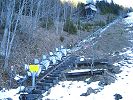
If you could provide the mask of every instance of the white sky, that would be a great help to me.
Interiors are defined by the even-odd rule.
[[[113,0],[114,2],[120,5],[123,5],[125,7],[132,7],[133,9],[133,1],[131,0]],[[75,3],[80,2],[84,2],[85,3],[87,1],[92,1],[90,0],[60,0],[63,1],[71,1]],[[110,2],[112,0],[106,0]],[[93,0],[95,1],[97,0]]]
[[[113,0],[115,4],[116,3],[120,5],[123,5],[125,7],[133,7],[133,1],[131,0]],[[106,0],[110,2],[112,0]],[[95,1],[97,0],[93,0]],[[81,1],[82,1],[83,0],[81,0]]]
[[[124,6],[125,7],[132,7],[133,9],[133,1],[131,0],[114,0],[115,3],[116,1],[116,3]]]

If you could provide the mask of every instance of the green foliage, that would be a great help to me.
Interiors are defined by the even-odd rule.
[[[83,25],[82,23],[82,30],[85,31],[89,32],[93,27],[93,25],[88,23],[84,23]]]
[[[118,5],[113,3],[114,2],[109,3],[105,1],[97,1],[96,4],[97,8],[99,8],[101,12],[101,14],[106,14],[111,13],[117,15],[119,15],[119,12],[124,9],[122,8],[124,7],[122,7]]]
[[[107,24],[103,21],[96,21],[94,25],[97,26],[98,26],[102,27],[106,25]]]
[[[97,21],[93,24],[87,23],[81,23],[79,20],[77,27],[79,30],[85,31],[89,32],[97,26],[98,26],[102,27],[106,25],[107,24],[103,21]]]
[[[115,19],[115,16],[113,16],[109,15],[108,17],[107,15],[107,21],[106,19],[107,24],[111,22]]]
[[[47,19],[44,18],[40,19],[41,23],[40,21],[40,26],[43,28],[50,29],[54,24],[53,20],[50,18]]]
[[[87,23],[82,23],[79,21],[77,26],[78,30],[80,30],[89,32],[97,26],[98,26],[102,27],[106,25],[107,24],[103,21],[97,21],[93,24]]]
[[[73,22],[69,19],[67,19],[65,24],[64,25],[63,30],[69,33],[70,34],[76,34],[77,33],[77,29]]]
[[[85,4],[83,3],[78,3],[77,7],[79,16],[81,17],[85,17],[86,15]]]
[[[78,20],[77,25],[77,29],[80,30],[81,28],[81,24],[80,20]]]

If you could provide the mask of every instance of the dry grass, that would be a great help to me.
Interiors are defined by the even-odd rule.
[[[10,65],[16,66],[16,69],[20,69],[16,71],[18,75],[18,73],[23,74],[22,69],[23,71],[24,64],[28,64],[33,63],[34,58],[38,58],[41,59],[43,54],[45,54],[47,55],[49,51],[55,51],[55,47],[60,47],[60,45],[64,45],[65,47],[69,47],[69,45],[71,45],[73,46],[80,41],[90,34],[90,32],[88,32],[78,31],[77,35],[71,35],[65,32],[61,31],[62,28],[60,28],[58,33],[56,33],[56,31],[54,28],[49,30],[48,31],[43,28],[36,28],[38,29],[34,30],[32,34],[30,33],[18,33],[15,38],[13,47],[12,48],[12,52],[10,58],[10,64],[8,65],[12,66]],[[123,29],[123,24],[119,23],[117,23],[117,25],[113,27],[106,31],[105,30],[105,35],[99,39],[97,44],[95,45],[94,49],[95,53],[95,57],[100,57],[98,58],[107,57],[109,56],[107,55],[109,52],[113,52],[117,50],[121,50],[121,48],[126,47],[128,43],[125,37],[125,32],[121,29]],[[92,52],[91,48],[86,48],[85,50],[84,48],[80,51],[75,53],[78,55],[84,55],[88,57],[92,57]],[[5,79],[6,81],[8,77],[9,76],[3,75],[2,74],[2,70],[0,76],[1,77],[2,77],[0,81],[3,87],[4,85]],[[60,38],[61,36],[65,39],[62,41],[60,41]],[[2,69],[1,67],[0,69]]]

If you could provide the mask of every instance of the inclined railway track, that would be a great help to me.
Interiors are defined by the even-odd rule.
[[[55,65],[52,67],[44,71],[44,73],[41,73],[39,78],[36,83],[36,87],[27,94],[21,94],[20,96],[20,100],[41,100],[42,97],[40,96],[47,91],[52,87],[57,84],[60,80],[62,76],[62,72],[67,69],[70,68],[74,67],[75,62],[77,58],[76,56],[72,55],[69,56],[65,58],[67,59],[65,59],[61,62],[59,64]],[[75,47],[75,48],[72,49],[72,52],[74,52],[80,49],[81,49],[85,42],[87,42],[87,43],[92,41],[100,37],[101,37],[102,33],[108,28],[112,25],[119,21],[121,19],[118,19],[116,20],[112,23],[111,23],[107,26],[104,28],[102,28],[98,30],[92,34],[82,41],[78,43]]]
[[[63,60],[63,61],[56,65],[55,65],[47,70],[44,71],[44,73],[41,73],[39,79],[37,79],[36,85],[34,89],[31,89],[31,91],[28,91],[28,94],[21,94],[20,96],[20,100],[35,100],[39,99],[40,100],[42,98],[42,94],[49,90],[49,89],[55,85],[60,81],[63,76],[62,74],[66,69],[74,67],[75,62],[77,58],[76,56],[71,55],[67,57]]]

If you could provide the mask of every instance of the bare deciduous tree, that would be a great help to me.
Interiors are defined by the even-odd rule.
[[[15,0],[11,1],[12,0],[8,1],[7,12],[5,27],[4,34],[1,44],[1,56],[2,54],[5,58],[4,67],[4,69],[7,69],[8,67],[8,63],[11,51],[11,46],[12,48],[14,37],[15,39],[16,32],[18,25],[18,23],[22,14],[25,2],[25,0],[23,0],[23,2],[21,2],[21,0],[20,1],[19,7],[19,11],[16,15],[15,12],[15,3],[16,1]],[[16,19],[15,24],[16,25],[12,26],[14,21],[14,19],[15,21]],[[11,32],[11,27],[15,27],[13,29]]]

